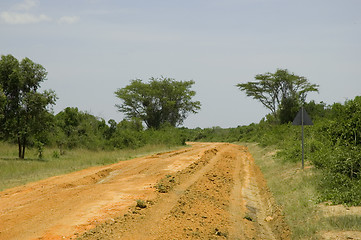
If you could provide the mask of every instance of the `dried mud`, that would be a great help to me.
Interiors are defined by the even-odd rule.
[[[192,143],[191,148],[136,159],[104,167],[97,167],[0,192],[0,239],[290,239],[290,233],[280,210],[274,202],[263,176],[246,147],[224,143]],[[146,208],[136,207],[136,200],[144,201]]]

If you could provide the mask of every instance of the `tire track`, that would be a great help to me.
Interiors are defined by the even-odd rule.
[[[268,239],[272,240],[281,239],[290,239],[290,231],[285,221],[281,210],[279,206],[277,206],[269,189],[261,171],[257,165],[255,165],[253,157],[247,150],[245,155],[244,174],[244,184],[242,188],[242,194],[244,199],[245,217],[244,221],[249,220],[247,223],[251,230],[246,237],[246,239],[261,239],[259,240]]]
[[[230,239],[244,239],[245,237],[244,233],[245,233],[244,225],[240,216],[244,215],[245,210],[244,209],[244,205],[242,195],[242,177],[243,173],[242,169],[244,166],[245,156],[238,156],[235,160],[235,165],[233,175],[234,183],[230,198],[230,210],[231,216],[230,223],[231,221],[230,235]]]
[[[108,230],[108,224],[102,225],[93,231],[84,235],[83,239],[88,239],[100,238],[105,240],[108,239],[155,239],[159,235],[159,231],[161,231],[162,221],[164,221],[171,211],[178,203],[181,196],[184,195],[188,188],[202,177],[206,173],[211,170],[219,159],[215,157],[218,151],[216,147],[203,152],[205,153],[194,163],[184,170],[180,172],[176,178],[179,183],[178,185],[174,186],[171,192],[165,194],[161,194],[159,198],[152,202],[152,207],[142,212],[136,211],[141,209],[133,209],[130,214],[126,214],[122,217],[118,218],[117,221],[111,224],[113,228]],[[117,231],[111,230],[116,228]],[[147,229],[143,227],[147,225]],[[143,229],[140,232],[139,229]]]
[[[198,181],[203,175],[213,168],[216,163],[219,159],[215,157],[217,152],[216,148],[208,150],[205,154],[195,165],[199,165],[203,161],[207,161],[206,165],[201,167],[198,171],[194,172],[189,178],[185,179],[186,180],[172,189],[174,190],[165,197],[159,200],[147,213],[146,217],[142,218],[137,222],[132,225],[132,229],[141,229],[145,226],[149,227],[136,234],[130,229],[129,233],[124,233],[121,239],[149,239],[156,238],[161,230],[158,226],[162,225],[161,223],[176,205],[181,197],[191,185]]]
[[[247,154],[244,159],[245,159],[244,170],[244,184],[242,188],[242,194],[244,197],[244,202],[246,211],[245,214],[246,220],[251,221],[252,229],[255,230],[251,232],[251,236],[246,237],[256,239],[261,239],[276,240],[276,239],[270,225],[266,222],[273,219],[269,211],[272,207],[270,203],[265,197],[261,196],[261,190],[258,181],[256,172],[254,161],[251,155]]]

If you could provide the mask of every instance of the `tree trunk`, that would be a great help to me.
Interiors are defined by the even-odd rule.
[[[20,159],[24,159],[25,155],[26,140],[26,136],[25,138],[24,136],[22,140],[21,137],[18,137],[18,143],[19,153],[19,157]]]
[[[22,158],[22,149],[21,140],[19,136],[18,139],[18,151],[19,149],[18,154],[19,158]]]
[[[22,157],[20,158],[24,159],[25,155],[26,140],[26,138],[25,136],[23,140],[22,151]]]

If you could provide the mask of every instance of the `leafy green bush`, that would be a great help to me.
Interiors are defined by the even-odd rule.
[[[358,205],[361,205],[361,198],[360,200],[361,192],[361,181],[358,179],[351,179],[344,175],[340,173],[330,172],[326,170],[323,174],[323,178],[319,185],[319,191],[322,193],[320,201],[330,201],[334,204]]]
[[[315,166],[323,171],[323,178],[320,184],[319,189],[322,194],[321,201],[330,201],[336,204],[361,205],[361,200],[359,196],[361,196],[361,143],[360,139],[361,133],[361,97],[357,97],[353,100],[346,101],[344,105],[338,103],[333,105],[330,112],[330,119],[326,120],[315,129],[315,135],[317,135],[319,140],[317,147],[317,151],[312,152],[312,161]]]
[[[142,133],[134,130],[128,129],[117,129],[110,141],[111,141],[112,146],[119,149],[130,148],[134,149],[145,145],[145,141],[142,136]]]

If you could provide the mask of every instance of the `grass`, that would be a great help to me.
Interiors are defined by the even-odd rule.
[[[361,216],[359,215],[347,215],[343,216],[334,216],[323,219],[334,229],[341,230],[350,230],[361,231]]]
[[[164,145],[150,145],[134,150],[130,149],[109,151],[92,151],[84,149],[80,149],[68,150],[61,156],[58,149],[45,148],[42,159],[38,159],[38,154],[36,149],[27,149],[26,158],[22,160],[17,158],[17,146],[1,142],[0,143],[0,191],[13,187],[54,176],[68,173],[94,166],[106,165],[159,152],[172,150],[170,148]]]
[[[292,239],[319,239],[319,233],[326,231],[341,231],[354,230],[361,231],[361,215],[348,215],[324,217],[319,210],[319,195],[317,191],[317,184],[320,180],[320,173],[316,168],[308,167],[306,162],[305,169],[301,171],[301,160],[298,162],[287,162],[275,157],[276,150],[271,147],[266,147],[262,148],[254,143],[246,143],[250,151],[254,158],[256,163],[261,169],[267,181],[269,187],[278,204],[282,206],[285,217],[292,233]]]

